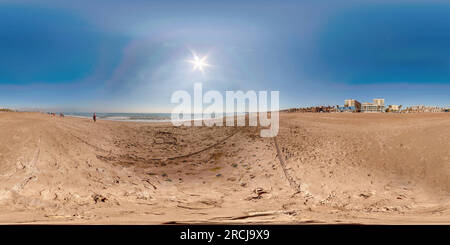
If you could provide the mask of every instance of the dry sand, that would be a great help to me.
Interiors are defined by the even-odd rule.
[[[177,223],[278,223],[289,224],[332,223],[450,223],[450,113],[422,114],[316,114],[284,113],[280,115],[281,128],[276,140],[281,153],[278,157],[274,138],[259,138],[259,129],[254,127],[173,127],[169,124],[98,121],[76,118],[60,118],[38,113],[0,113],[0,223],[144,224]]]

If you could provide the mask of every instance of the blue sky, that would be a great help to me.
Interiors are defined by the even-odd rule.
[[[181,88],[192,92],[194,82],[202,82],[205,90],[280,90],[280,106],[284,108],[302,106],[329,104],[342,104],[345,98],[355,98],[361,101],[369,101],[375,97],[384,97],[387,104],[450,106],[450,5],[442,1],[198,1],[57,1],[49,0],[25,1],[21,0],[11,1],[0,0],[0,107],[25,108],[39,108],[66,111],[143,112],[169,112],[174,105],[170,104],[170,95]],[[201,56],[208,55],[209,66],[204,73],[192,70],[192,64],[185,61],[192,58],[191,50]]]

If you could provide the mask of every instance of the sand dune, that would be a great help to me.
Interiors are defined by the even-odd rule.
[[[432,223],[450,223],[449,195],[450,189],[450,114],[316,114],[284,113],[280,115],[280,132],[276,140],[281,154],[277,155],[274,138],[260,138],[258,127],[173,127],[169,124],[101,121],[94,123],[89,119],[52,117],[38,113],[0,113],[0,222],[5,223],[206,223]]]

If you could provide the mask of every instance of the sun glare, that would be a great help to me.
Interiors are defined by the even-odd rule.
[[[193,64],[193,70],[201,70],[199,71],[204,72],[204,68],[211,66],[207,63],[206,62],[207,56],[200,58],[196,55],[194,54],[193,60],[189,60],[189,62]]]

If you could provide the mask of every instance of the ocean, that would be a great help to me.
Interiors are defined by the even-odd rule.
[[[97,119],[104,120],[118,121],[139,122],[171,122],[171,113],[96,113]],[[76,112],[62,112],[67,116],[77,117],[84,118],[92,118],[93,113]],[[236,115],[244,115],[248,113],[240,113],[240,112]],[[232,116],[232,113],[228,113],[224,116]],[[191,117],[194,118],[194,114],[192,114]]]
[[[171,117],[171,113],[96,113],[97,119],[104,120],[121,121],[144,122],[170,122]],[[85,118],[92,118],[93,113],[73,112],[64,112],[64,115],[69,116]]]

